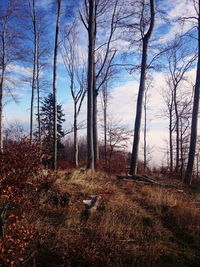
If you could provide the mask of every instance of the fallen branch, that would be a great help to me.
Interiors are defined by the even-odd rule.
[[[127,179],[135,181],[133,180],[135,180],[147,182],[151,184],[155,184],[159,185],[159,183],[154,180],[150,178],[145,175],[143,176],[137,175],[133,175],[121,176],[117,175],[117,178],[120,179]]]

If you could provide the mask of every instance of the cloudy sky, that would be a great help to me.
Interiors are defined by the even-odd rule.
[[[166,140],[168,136],[168,123],[166,119],[161,116],[165,107],[162,92],[166,85],[167,70],[161,70],[152,72],[152,83],[149,90],[148,119],[148,143],[153,147],[152,164],[160,164],[166,160],[166,154],[164,151],[166,148]],[[135,107],[138,89],[139,73],[135,73],[129,74],[128,71],[123,71],[118,77],[116,81],[111,86],[109,103],[109,114],[111,119],[118,121],[129,129],[133,129],[135,114]],[[179,17],[195,16],[195,12],[192,0],[158,0],[156,3],[159,10],[162,7],[165,11],[165,15],[157,15],[155,29],[153,39],[154,44],[159,44],[164,46],[168,41],[173,40],[176,34],[187,32],[193,26],[193,22],[185,23],[183,27],[178,20]],[[30,107],[31,89],[26,85],[22,85],[18,80],[21,75],[29,77],[31,73],[31,68],[22,66],[18,64],[13,64],[10,68],[14,71],[15,87],[12,94],[17,97],[17,103],[10,101],[6,98],[4,113],[4,124],[7,128],[11,122],[17,121],[23,124],[25,129],[28,131]],[[58,102],[62,104],[66,115],[65,127],[69,128],[72,123],[73,109],[72,99],[70,95],[68,78],[63,64],[61,56],[59,56],[58,71]],[[39,2],[41,7],[47,10],[52,10],[52,0],[43,0]],[[86,119],[86,101],[84,101],[79,120],[81,121]],[[51,34],[54,34],[55,16],[49,15],[50,20],[49,24],[52,28]],[[191,83],[195,81],[195,68],[187,73]],[[82,26],[81,30],[82,34],[81,39],[87,41],[87,34]],[[122,40],[119,46],[126,48],[127,43]],[[101,119],[101,104],[99,100],[99,119]],[[47,89],[50,93],[52,89],[51,85]],[[51,70],[49,70],[48,77],[52,76]],[[129,63],[132,59],[130,56]],[[196,44],[194,39],[194,47]]]

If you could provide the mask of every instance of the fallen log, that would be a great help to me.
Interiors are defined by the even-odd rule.
[[[147,182],[151,184],[155,184],[159,185],[160,184],[156,181],[150,178],[145,175],[144,176],[136,175],[131,175],[121,176],[117,175],[117,178],[120,179],[125,179],[134,180]]]

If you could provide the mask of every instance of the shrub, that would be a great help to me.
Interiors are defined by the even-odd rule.
[[[34,229],[29,226],[24,226],[22,222],[25,210],[28,210],[34,206],[34,194],[37,190],[37,185],[30,181],[31,178],[38,174],[41,168],[41,160],[43,156],[39,144],[31,144],[27,139],[23,139],[19,142],[9,142],[5,148],[4,152],[0,154],[0,168],[1,172],[0,179],[0,185],[1,189],[0,198],[0,210],[1,214],[0,229],[0,260],[4,265],[15,266],[18,262],[23,262],[26,257],[26,251],[30,250],[30,245],[34,234]]]

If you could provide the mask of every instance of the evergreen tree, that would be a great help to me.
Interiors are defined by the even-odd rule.
[[[54,108],[53,104],[54,106],[53,94],[49,93],[47,97],[45,97],[41,103],[40,112],[40,118],[41,128],[42,140],[44,147],[48,150],[49,154],[53,152],[54,128],[54,112],[53,114]],[[62,125],[65,120],[63,117],[65,116],[62,109],[62,105],[57,105],[57,135],[58,145],[57,143],[58,150],[63,148],[63,146],[61,142],[61,140],[64,136],[64,132],[62,126]]]

